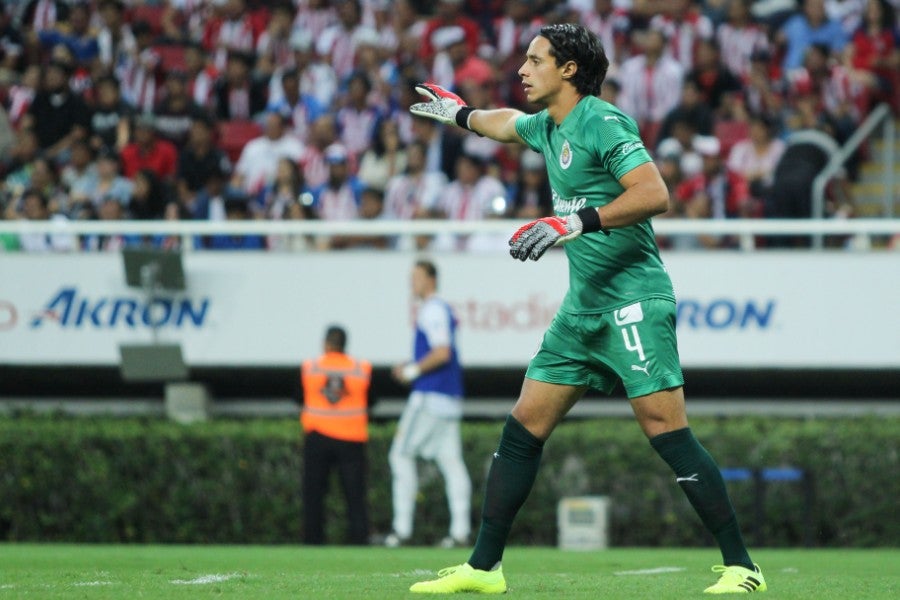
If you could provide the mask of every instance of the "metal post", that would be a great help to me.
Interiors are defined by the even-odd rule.
[[[158,343],[158,324],[152,314],[152,302],[155,297],[156,292],[159,281],[159,276],[161,268],[159,262],[154,261],[143,265],[140,269],[141,282],[144,293],[146,305],[146,310],[149,317],[153,343]]]
[[[883,161],[884,161],[883,176],[885,190],[885,216],[889,218],[893,217],[895,205],[897,198],[894,188],[895,151],[896,135],[894,119],[890,117],[885,119]]]

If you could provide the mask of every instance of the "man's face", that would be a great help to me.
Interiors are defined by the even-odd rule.
[[[99,218],[102,220],[118,220],[122,219],[122,208],[118,201],[111,199],[107,199],[101,205],[99,211]]]
[[[66,74],[62,69],[52,64],[47,70],[45,76],[45,86],[47,91],[53,93],[57,93],[61,92],[65,89],[67,82]]]
[[[547,104],[559,93],[563,82],[562,73],[563,67],[557,66],[555,57],[550,55],[551,46],[549,40],[541,36],[537,36],[531,42],[526,53],[526,60],[518,71],[525,93],[526,98],[530,103]]]
[[[411,286],[414,296],[418,298],[423,298],[433,290],[433,280],[431,279],[423,268],[417,266],[413,268],[411,279]]]
[[[23,201],[23,212],[26,218],[30,220],[43,220],[48,218],[47,211],[42,201],[36,195],[30,194],[25,197]]]
[[[195,121],[191,126],[189,133],[189,142],[200,145],[206,144],[211,138],[212,132],[208,126],[204,122]]]
[[[283,120],[281,116],[277,114],[270,114],[266,117],[265,124],[265,135],[272,140],[278,140],[284,135],[284,129]]]

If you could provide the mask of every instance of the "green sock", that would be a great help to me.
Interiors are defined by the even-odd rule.
[[[650,441],[651,445],[672,469],[676,475],[676,479],[705,526],[714,536],[722,552],[723,562],[726,566],[739,565],[750,569],[754,568],[743,540],[733,507],[729,498],[720,470],[711,456],[696,439],[688,427],[655,436]]]
[[[484,500],[481,525],[473,552],[468,562],[474,569],[489,570],[501,561],[506,542],[515,516],[529,494],[535,479],[542,454],[543,442],[532,434],[510,414],[503,429],[498,449],[489,471]]]

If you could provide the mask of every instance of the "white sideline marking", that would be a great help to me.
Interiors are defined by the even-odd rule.
[[[685,568],[675,567],[667,567],[665,566],[649,569],[631,570],[614,572],[614,575],[643,575],[658,574],[679,572],[685,570]]]
[[[784,573],[798,573],[799,569],[792,567],[787,567],[780,570]]]
[[[415,570],[404,572],[391,574],[394,577],[426,577],[437,578],[437,571],[433,570],[421,569],[415,569]]]
[[[0,589],[11,589],[15,587],[13,584],[2,584],[4,585],[0,585]]]
[[[199,585],[223,582],[238,577],[239,573],[232,573],[230,574],[215,574],[205,575],[189,580],[172,580],[170,583],[178,585]]]
[[[87,582],[77,582],[72,585],[76,586],[95,586],[112,585],[113,582],[109,581],[91,581]]]

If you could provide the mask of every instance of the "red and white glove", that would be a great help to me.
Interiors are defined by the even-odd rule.
[[[434,83],[421,83],[415,87],[416,91],[428,98],[428,102],[417,103],[412,105],[409,110],[415,115],[433,119],[445,124],[458,126],[469,130],[468,121],[469,114],[475,109],[468,107],[465,101],[458,95]]]
[[[593,208],[586,208],[566,217],[555,216],[542,218],[531,222],[519,228],[509,240],[510,252],[511,256],[521,261],[529,259],[536,261],[552,246],[564,244],[573,240],[583,234],[602,230],[598,211]]]

